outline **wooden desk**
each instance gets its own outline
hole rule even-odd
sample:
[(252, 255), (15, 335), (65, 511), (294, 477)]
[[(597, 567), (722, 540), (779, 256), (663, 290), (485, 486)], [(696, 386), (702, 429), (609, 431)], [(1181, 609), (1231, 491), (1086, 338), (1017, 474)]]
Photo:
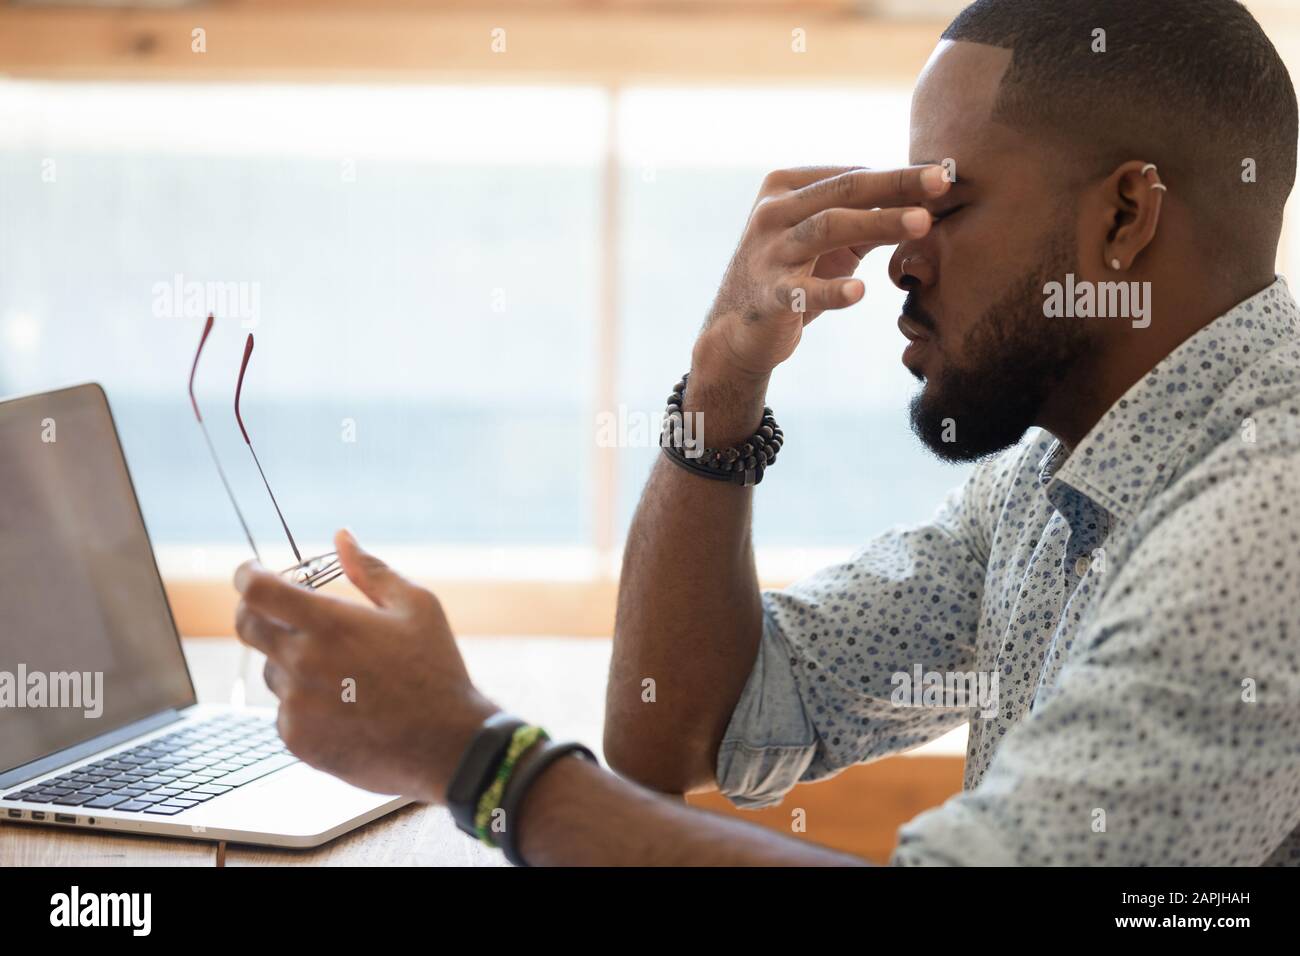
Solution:
[[(292, 850), (87, 832), (0, 822), (0, 866), (143, 866), (347, 865), (506, 866), (503, 856), (466, 837), (455, 826), (444, 808), (411, 805), (312, 850)], [(546, 727), (554, 736), (580, 739), (599, 749), (603, 723), (603, 698), (610, 643), (594, 639), (483, 638), (461, 641), (471, 673), (484, 692)], [(227, 702), (240, 664), (240, 647), (233, 639), (195, 638), (183, 643), (200, 701)], [(246, 673), (249, 705), (274, 706), (275, 700), (261, 679), (261, 657), (254, 654)]]
[[(0, 867), (33, 865), (46, 866), (506, 866), (503, 856), (462, 835), (443, 808), (411, 805), (313, 850), (291, 850), (76, 831), (0, 822)], [(460, 642), (470, 671), (479, 687), (491, 698), (547, 728), (552, 736), (579, 739), (599, 751), (603, 728), (604, 690), (611, 645), (604, 639), (522, 638), (466, 638)], [(796, 788), (785, 803), (807, 808), (809, 839), (857, 852), (877, 861), (887, 857), (897, 825), (960, 787), (960, 739), (952, 737), (924, 750), (920, 761), (910, 755), (851, 770), (830, 782)], [(241, 658), (239, 645), (229, 638), (186, 639), (184, 648), (201, 702), (228, 701)], [(748, 815), (730, 808), (720, 796), (690, 798), (703, 809), (735, 815), (788, 832), (789, 811), (783, 807)], [(260, 656), (253, 655), (246, 673), (249, 705), (271, 705), (276, 702), (262, 680)]]

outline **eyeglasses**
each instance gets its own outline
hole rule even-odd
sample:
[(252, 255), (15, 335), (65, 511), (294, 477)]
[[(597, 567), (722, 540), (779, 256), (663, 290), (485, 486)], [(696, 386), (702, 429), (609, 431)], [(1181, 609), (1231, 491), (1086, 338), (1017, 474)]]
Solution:
[[(284, 530), (297, 564), (280, 572), (294, 582), (312, 589), (319, 588), (342, 575), (343, 571), (336, 552), (331, 552), (304, 559), (301, 554), (254, 450), (240, 410), (240, 400), (245, 376), (254, 346), (254, 339), (251, 333), (247, 337), (238, 377), (234, 403), (235, 417), (241, 433), (248, 447)], [(193, 360), (188, 387), (190, 402), (223, 486), (250, 547), (258, 561), (262, 561), (260, 553), (222, 467), (194, 394), (194, 382), (199, 360), (206, 342), (214, 325), (214, 316), (209, 314)]]

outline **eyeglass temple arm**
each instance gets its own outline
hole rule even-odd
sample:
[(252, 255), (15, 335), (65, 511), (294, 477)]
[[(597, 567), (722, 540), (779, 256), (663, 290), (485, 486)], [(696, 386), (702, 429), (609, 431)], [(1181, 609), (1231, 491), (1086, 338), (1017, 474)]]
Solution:
[(250, 333), (247, 338), (238, 378), (234, 404), (235, 416), (241, 432), (253, 458), (277, 513), (297, 561), (300, 565), (303, 559), (271, 488), (254, 450), (242, 419), (240, 408), (240, 400), (245, 373), (254, 347), (254, 336)]
[(193, 409), (198, 421), (202, 423), (202, 416), (198, 406), (194, 392), (194, 382), (196, 375), (198, 362), (207, 339), (214, 325), (214, 315), (210, 313), (206, 321), (193, 361), (188, 383), (188, 392)]
[(201, 414), (194, 391), (194, 383), (198, 362), (207, 339), (214, 325), (214, 316), (209, 314), (193, 361), (188, 386), (188, 391), (192, 407), (224, 489), (236, 515), (247, 541), (257, 560), (261, 563), (260, 554), (224, 472)]

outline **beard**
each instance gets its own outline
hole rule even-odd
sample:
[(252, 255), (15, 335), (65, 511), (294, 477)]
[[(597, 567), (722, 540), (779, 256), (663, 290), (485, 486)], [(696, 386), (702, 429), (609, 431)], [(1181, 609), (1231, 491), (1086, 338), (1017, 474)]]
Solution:
[[(1044, 286), (1072, 271), (1072, 256), (1064, 233), (1050, 238), (1040, 263), (1010, 283), (1006, 292), (981, 316), (968, 335), (960, 357), (944, 353), (942, 369), (910, 403), (911, 429), (929, 450), (945, 462), (972, 462), (1016, 445), (1034, 423), (1050, 393), (1089, 350), (1091, 338), (1081, 321), (1048, 318), (1043, 314)], [(934, 330), (937, 325), (919, 309), (911, 292), (903, 310)]]

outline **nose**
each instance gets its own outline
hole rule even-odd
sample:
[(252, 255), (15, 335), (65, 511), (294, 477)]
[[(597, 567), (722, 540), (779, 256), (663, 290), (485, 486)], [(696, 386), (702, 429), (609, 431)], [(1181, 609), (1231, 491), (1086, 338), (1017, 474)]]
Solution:
[(907, 244), (900, 244), (891, 258), (889, 266), (889, 277), (898, 288), (909, 292), (921, 287), (929, 286), (933, 283), (935, 270), (932, 261), (922, 253), (908, 249)]

